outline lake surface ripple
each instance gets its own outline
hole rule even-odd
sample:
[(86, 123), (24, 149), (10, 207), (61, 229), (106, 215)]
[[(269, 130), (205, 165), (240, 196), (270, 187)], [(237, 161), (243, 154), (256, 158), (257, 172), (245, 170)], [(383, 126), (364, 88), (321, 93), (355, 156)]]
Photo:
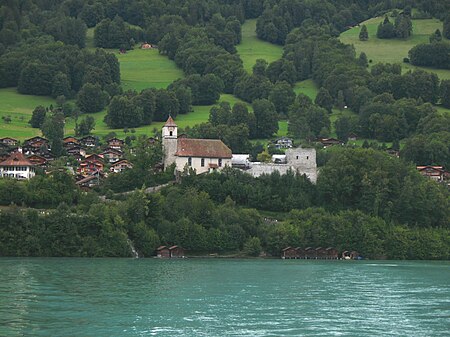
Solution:
[(450, 336), (450, 262), (356, 261), (249, 260), (195, 259), (173, 260), (137, 259), (0, 258), (0, 336), (410, 336)]

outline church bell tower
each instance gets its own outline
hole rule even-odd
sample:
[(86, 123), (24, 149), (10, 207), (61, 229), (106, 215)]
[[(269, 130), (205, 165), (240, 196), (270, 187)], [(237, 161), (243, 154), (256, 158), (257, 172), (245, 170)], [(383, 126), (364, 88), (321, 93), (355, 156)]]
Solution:
[(162, 143), (164, 158), (164, 170), (173, 163), (175, 162), (175, 154), (177, 151), (177, 126), (171, 116), (169, 116), (165, 124), (162, 129)]

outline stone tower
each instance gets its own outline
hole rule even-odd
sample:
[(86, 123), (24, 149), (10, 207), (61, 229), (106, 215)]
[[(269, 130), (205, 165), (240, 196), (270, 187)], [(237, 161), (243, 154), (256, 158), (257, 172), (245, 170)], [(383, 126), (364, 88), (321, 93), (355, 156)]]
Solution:
[(165, 169), (169, 166), (175, 162), (175, 154), (177, 151), (177, 126), (170, 115), (162, 129), (162, 143), (164, 159), (164, 167)]

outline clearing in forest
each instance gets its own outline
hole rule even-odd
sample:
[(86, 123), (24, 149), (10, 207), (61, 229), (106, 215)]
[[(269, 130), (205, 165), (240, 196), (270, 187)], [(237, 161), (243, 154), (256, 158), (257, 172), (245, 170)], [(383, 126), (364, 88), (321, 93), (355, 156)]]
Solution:
[(242, 39), (240, 44), (236, 46), (237, 51), (243, 62), (244, 67), (246, 71), (250, 72), (257, 59), (263, 59), (270, 63), (279, 59), (282, 57), (283, 51), (282, 46), (277, 45), (258, 39), (256, 33), (256, 19), (246, 20), (242, 27)]

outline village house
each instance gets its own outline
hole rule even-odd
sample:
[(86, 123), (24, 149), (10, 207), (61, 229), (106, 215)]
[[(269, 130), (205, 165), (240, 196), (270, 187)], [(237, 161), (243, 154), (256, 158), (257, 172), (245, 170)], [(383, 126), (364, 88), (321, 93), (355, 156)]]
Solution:
[(201, 139), (179, 138), (177, 135), (177, 126), (170, 115), (162, 130), (162, 142), (164, 154), (164, 167), (166, 168), (175, 162), (176, 171), (181, 172), (186, 168), (195, 169), (196, 173), (199, 174), (223, 169), (225, 167), (231, 167), (232, 152), (221, 140), (211, 139)]
[(159, 246), (156, 250), (156, 256), (159, 258), (170, 258), (170, 251), (168, 247), (164, 246)]
[(114, 163), (115, 164), (112, 164), (109, 170), (113, 173), (119, 173), (127, 169), (130, 169), (134, 166), (126, 160), (125, 159)]
[(115, 137), (113, 137), (107, 141), (108, 147), (113, 148), (111, 149), (121, 150), (124, 145), (124, 141)]
[(67, 148), (79, 145), (79, 141), (74, 137), (72, 137), (68, 136), (70, 137), (65, 137), (63, 140), (63, 144), (64, 148)]
[(445, 171), (443, 167), (441, 166), (417, 166), (416, 168), (419, 172), (420, 174), (437, 182), (440, 182), (444, 181), (448, 176), (449, 178), (449, 173)]
[(170, 247), (169, 248), (170, 254), (170, 258), (184, 258), (184, 249), (179, 246), (175, 245)]
[(88, 147), (95, 147), (97, 143), (97, 138), (93, 136), (86, 136), (84, 137), (79, 139), (79, 143), (83, 146)]
[(25, 179), (30, 179), (35, 176), (35, 170), (34, 166), (32, 162), (26, 158), (22, 152), (14, 152), (5, 160), (0, 163), (0, 177), (8, 177), (22, 180)]
[(103, 158), (105, 162), (112, 163), (114, 163), (118, 161), (122, 158), (123, 153), (122, 151), (111, 148), (106, 149), (106, 150), (99, 154), (99, 156)]
[(86, 155), (86, 150), (80, 146), (76, 145), (77, 146), (72, 146), (66, 149), (67, 154), (73, 157), (78, 161), (79, 161), (83, 160)]
[(16, 146), (18, 144), (18, 140), (13, 138), (7, 137), (3, 137), (5, 138), (0, 138), (0, 143), (1, 143), (8, 146)]
[(80, 175), (87, 176), (92, 175), (97, 172), (103, 172), (104, 168), (104, 164), (101, 157), (99, 157), (96, 153), (85, 158), (80, 164), (77, 170), (77, 173), (82, 174)]
[(275, 140), (274, 144), (274, 148), (279, 149), (285, 149), (292, 148), (293, 146), (293, 140), (290, 138), (286, 137), (282, 137)]
[(77, 187), (78, 186), (84, 190), (88, 190), (95, 186), (101, 185), (100, 184), (103, 179), (104, 179), (105, 175), (102, 171), (96, 171), (91, 174), (85, 177), (81, 175), (78, 175), (76, 183)]
[(36, 154), (34, 154), (27, 157), (30, 162), (35, 166), (40, 166), (42, 167), (47, 165), (47, 159), (46, 159), (43, 157)]
[(322, 147), (326, 148), (330, 146), (337, 145), (343, 145), (343, 142), (337, 139), (333, 138), (318, 138), (318, 142), (319, 142), (324, 146)]

